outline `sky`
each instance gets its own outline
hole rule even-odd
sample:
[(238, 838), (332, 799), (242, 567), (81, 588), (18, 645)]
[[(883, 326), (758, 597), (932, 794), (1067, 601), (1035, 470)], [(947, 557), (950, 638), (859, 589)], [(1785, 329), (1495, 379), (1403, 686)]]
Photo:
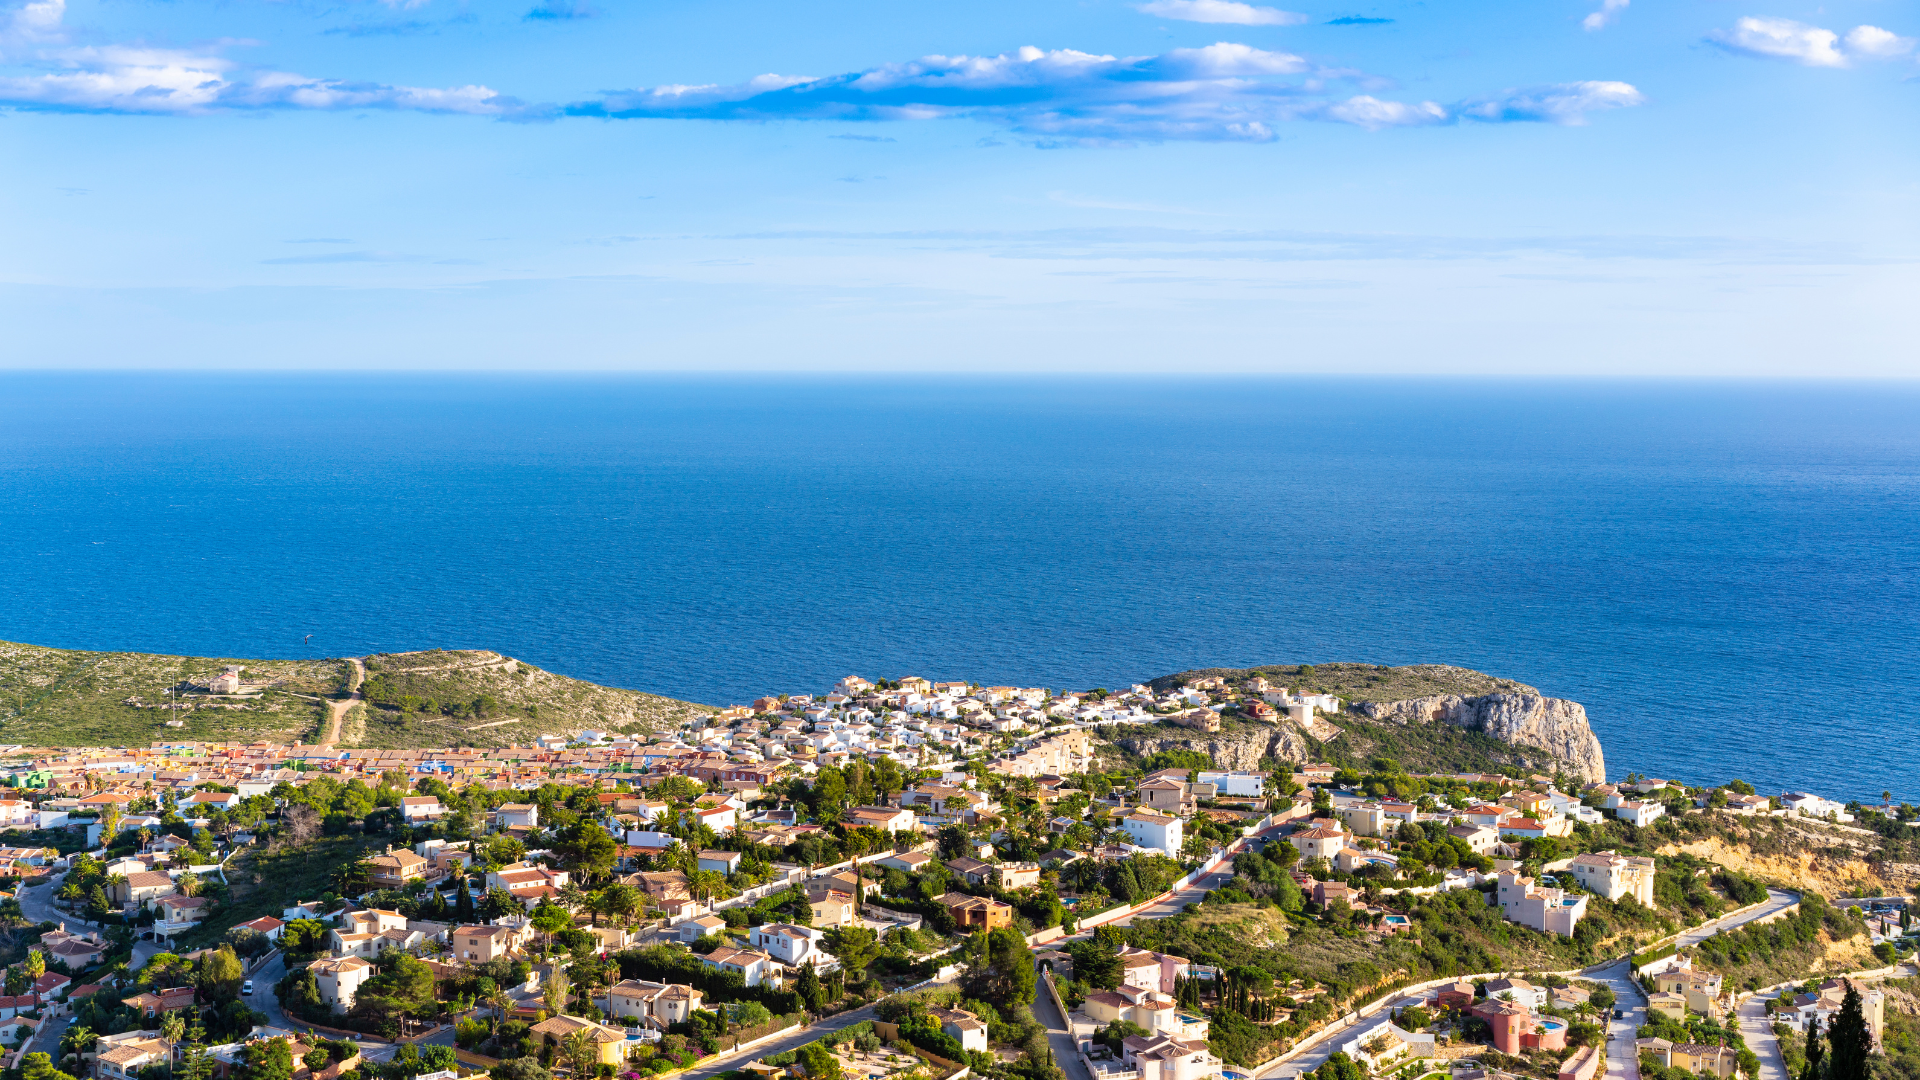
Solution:
[(0, 367), (30, 368), (1331, 373), (1906, 377), (1920, 373), (1920, 5), (1908, 0), (1568, 0), (1250, 4), (1223, 0), (819, 0), (0, 0)]

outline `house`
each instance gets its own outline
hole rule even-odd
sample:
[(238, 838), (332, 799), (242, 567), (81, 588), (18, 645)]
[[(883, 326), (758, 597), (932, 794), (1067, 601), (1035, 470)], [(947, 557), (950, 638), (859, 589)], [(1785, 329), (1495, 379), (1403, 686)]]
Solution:
[(1722, 978), (1719, 974), (1703, 970), (1681, 969), (1658, 973), (1654, 977), (1656, 990), (1663, 993), (1676, 993), (1682, 996), (1686, 1011), (1718, 1019), (1722, 1012), (1717, 1003), (1722, 991)]
[(89, 934), (71, 934), (65, 928), (65, 924), (61, 923), (56, 930), (45, 932), (39, 939), (42, 951), (50, 961), (57, 958), (67, 965), (69, 970), (76, 971), (96, 963), (104, 956), (106, 944), (102, 938)]
[(714, 871), (730, 876), (738, 869), (742, 856), (740, 852), (712, 850), (699, 852), (697, 858), (697, 869), (703, 871)]
[(489, 872), (486, 876), (486, 887), (504, 889), (531, 909), (539, 900), (556, 895), (570, 880), (570, 873), (522, 861)]
[(321, 1000), (340, 1012), (352, 1010), (356, 989), (377, 971), (374, 965), (356, 956), (318, 960), (307, 968), (314, 974)]
[(679, 940), (683, 943), (690, 944), (705, 936), (717, 933), (726, 927), (726, 920), (720, 917), (709, 915), (682, 921), (677, 927)]
[(1507, 919), (1549, 933), (1570, 937), (1587, 907), (1587, 895), (1571, 896), (1558, 889), (1537, 887), (1532, 878), (1523, 877), (1512, 871), (1504, 871), (1498, 875), (1495, 898)]
[(1158, 850), (1173, 856), (1178, 856), (1183, 843), (1181, 819), (1172, 816), (1141, 809), (1131, 813), (1122, 819), (1121, 826), (1129, 835), (1135, 846)]
[(1177, 988), (1176, 980), (1190, 974), (1190, 961), (1184, 958), (1123, 945), (1119, 955), (1123, 973), (1122, 979), (1124, 983), (1167, 995), (1173, 994)]
[(1687, 1016), (1687, 1007), (1685, 995), (1677, 992), (1659, 992), (1648, 995), (1648, 1009), (1650, 1013), (1656, 1013), (1685, 1023)]
[(994, 870), (991, 864), (969, 857), (963, 856), (945, 862), (946, 867), (964, 878), (968, 884), (977, 886), (984, 885)]
[(127, 911), (144, 907), (148, 902), (173, 893), (176, 887), (171, 877), (165, 872), (144, 871), (125, 874), (125, 883), (115, 886), (115, 898)]
[(1122, 1060), (1125, 1065), (1139, 1073), (1139, 1080), (1206, 1080), (1222, 1069), (1222, 1062), (1210, 1052), (1206, 1040), (1179, 1040), (1165, 1035), (1129, 1036), (1122, 1044)]
[(537, 1047), (553, 1046), (555, 1053), (562, 1053), (568, 1037), (578, 1032), (585, 1032), (597, 1045), (599, 1063), (606, 1066), (618, 1066), (624, 1059), (625, 1032), (594, 1021), (566, 1014), (561, 1014), (534, 1025), (529, 1032)]
[(996, 865), (991, 868), (993, 877), (998, 888), (1005, 890), (1012, 890), (1037, 885), (1040, 877), (1040, 868), (1037, 863), (1027, 862), (1013, 862)]
[(409, 824), (437, 821), (445, 815), (445, 809), (435, 796), (411, 796), (401, 798), (402, 819)]
[(1201, 770), (1194, 777), (1194, 783), (1214, 785), (1219, 795), (1232, 797), (1257, 798), (1263, 794), (1269, 774), (1263, 772)]
[(857, 907), (851, 893), (832, 891), (811, 900), (812, 920), (817, 927), (852, 926), (858, 916)]
[(916, 873), (930, 863), (935, 861), (932, 856), (922, 852), (911, 851), (893, 855), (876, 861), (877, 866), (887, 869), (897, 869), (909, 874)]
[(910, 809), (898, 807), (870, 806), (861, 806), (848, 809), (844, 822), (847, 827), (868, 827), (884, 833), (918, 831), (917, 819)]
[(1487, 982), (1485, 986), (1485, 994), (1488, 999), (1508, 1000), (1534, 1010), (1542, 1008), (1547, 1004), (1547, 989), (1542, 986), (1536, 986), (1523, 979), (1502, 978)]
[(192, 1008), (195, 1004), (195, 989), (191, 987), (176, 987), (153, 992), (146, 992), (124, 999), (123, 1004), (138, 1011), (142, 1019), (150, 1019), (169, 1012)]
[(957, 893), (945, 893), (935, 900), (947, 908), (959, 928), (967, 930), (992, 929), (1011, 925), (1013, 906), (999, 901)]
[(403, 887), (416, 878), (432, 883), (445, 877), (445, 871), (411, 850), (404, 848), (391, 848), (384, 854), (368, 859), (370, 885), (377, 889), (393, 889)]
[(1696, 1075), (1705, 1074), (1725, 1079), (1733, 1076), (1737, 1063), (1737, 1054), (1732, 1048), (1688, 1043), (1679, 1043), (1672, 1046), (1670, 1053), (1673, 1068), (1683, 1069)]
[(1663, 804), (1651, 801), (1623, 800), (1614, 809), (1617, 818), (1639, 827), (1644, 827), (1665, 814), (1665, 808)]
[(702, 992), (688, 986), (629, 979), (615, 984), (609, 991), (611, 1017), (642, 1022), (633, 1026), (648, 1026), (664, 1031), (670, 1024), (687, 1022), (694, 1011), (702, 1007)]
[(263, 916), (254, 920), (240, 924), (240, 927), (253, 930), (275, 942), (280, 940), (286, 924), (283, 920), (269, 916)]
[(1288, 837), (1289, 842), (1298, 850), (1303, 861), (1318, 859), (1331, 861), (1341, 849), (1350, 846), (1345, 830), (1322, 825), (1296, 831)]
[(1475, 855), (1487, 855), (1499, 841), (1499, 833), (1497, 829), (1486, 825), (1470, 824), (1450, 827), (1448, 831), (1449, 835), (1460, 839)]
[(956, 1040), (964, 1050), (985, 1052), (989, 1048), (988, 1027), (974, 1014), (964, 1009), (944, 1008), (929, 1008), (928, 1014), (940, 1023), (942, 1032)]
[(197, 816), (196, 811), (202, 814), (217, 810), (231, 810), (239, 805), (241, 798), (238, 794), (225, 792), (199, 791), (188, 797), (179, 808), (183, 816)]
[(1387, 817), (1384, 807), (1379, 804), (1370, 802), (1358, 802), (1336, 807), (1334, 811), (1335, 815), (1352, 834), (1359, 836), (1382, 836), (1387, 830)]
[(188, 929), (205, 919), (211, 911), (211, 901), (203, 897), (188, 897), (177, 895), (169, 895), (158, 898), (153, 905), (156, 911), (155, 931), (157, 935), (164, 936)]
[(49, 971), (40, 976), (29, 989), (29, 993), (42, 1002), (57, 1000), (63, 997), (71, 986), (71, 979), (66, 975)]
[(495, 821), (497, 829), (523, 828), (528, 829), (539, 829), (537, 806), (529, 804), (506, 803), (497, 808)]
[(766, 954), (752, 949), (740, 949), (724, 946), (701, 958), (702, 966), (740, 973), (746, 986), (758, 986), (764, 982), (778, 983), (771, 970), (772, 959)]
[(521, 940), (520, 932), (513, 927), (501, 925), (464, 925), (455, 928), (451, 936), (453, 954), (458, 959), (478, 963), (510, 955), (516, 950)]
[(1151, 1034), (1159, 1033), (1182, 1039), (1206, 1039), (1209, 1025), (1204, 1019), (1197, 1019), (1186, 1010), (1179, 1007), (1172, 997), (1131, 983), (1123, 983), (1111, 991), (1095, 991), (1088, 994), (1082, 1008), (1087, 1015), (1103, 1026), (1118, 1021), (1136, 1024)]
[(137, 1031), (100, 1037), (96, 1044), (97, 1057), (94, 1066), (94, 1075), (102, 1080), (131, 1080), (144, 1070), (156, 1065), (162, 1065), (170, 1060), (171, 1050), (169, 1044), (155, 1031)]
[(837, 960), (825, 951), (826, 932), (813, 928), (781, 923), (771, 923), (753, 928), (749, 936), (750, 946), (789, 966), (797, 967), (803, 964), (813, 964), (818, 967), (837, 967)]

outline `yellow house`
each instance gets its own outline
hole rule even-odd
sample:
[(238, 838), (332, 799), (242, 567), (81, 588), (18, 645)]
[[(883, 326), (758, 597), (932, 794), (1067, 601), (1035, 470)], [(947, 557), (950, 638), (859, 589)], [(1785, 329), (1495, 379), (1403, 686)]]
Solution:
[(537, 1045), (552, 1045), (556, 1054), (563, 1054), (565, 1040), (571, 1033), (584, 1030), (589, 1032), (598, 1044), (601, 1064), (617, 1065), (623, 1062), (623, 1047), (626, 1037), (624, 1032), (593, 1021), (566, 1014), (561, 1014), (533, 1026), (529, 1031), (534, 1035)]
[(1663, 1015), (1676, 1020), (1685, 1021), (1687, 1014), (1687, 1003), (1685, 994), (1674, 992), (1662, 992), (1649, 995), (1649, 1011)]
[(1698, 1074), (1710, 1074), (1724, 1079), (1733, 1076), (1737, 1062), (1737, 1054), (1731, 1049), (1726, 1047), (1684, 1043), (1673, 1045), (1671, 1052), (1672, 1067), (1683, 1069)]

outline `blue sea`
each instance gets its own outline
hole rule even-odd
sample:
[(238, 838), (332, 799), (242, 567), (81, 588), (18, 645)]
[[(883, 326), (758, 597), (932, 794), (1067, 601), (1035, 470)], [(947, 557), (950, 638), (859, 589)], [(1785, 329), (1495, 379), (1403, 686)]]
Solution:
[(0, 638), (65, 647), (240, 656), (339, 655), (433, 647), (494, 649), (576, 677), (723, 705), (778, 691), (822, 691), (847, 673), (1083, 688), (1127, 683), (1193, 667), (1334, 661), (1454, 663), (1503, 675), (1586, 704), (1611, 770), (1866, 798), (1920, 799), (1920, 594), (1920, 384), (1287, 379), (962, 379), (10, 374), (0, 377)]

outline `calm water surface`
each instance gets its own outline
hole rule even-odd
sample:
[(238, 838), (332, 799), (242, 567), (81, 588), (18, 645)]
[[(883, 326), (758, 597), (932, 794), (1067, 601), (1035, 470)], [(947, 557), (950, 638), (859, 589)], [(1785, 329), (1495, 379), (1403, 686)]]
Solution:
[(1449, 662), (1495, 672), (1586, 704), (1616, 775), (1632, 770), (1710, 783), (1741, 775), (1762, 787), (1920, 800), (1920, 617), (1915, 572), (1920, 543), (1920, 388), (1906, 385), (1304, 380), (1108, 381), (0, 375), (0, 638), (68, 647), (250, 656), (326, 655), (431, 647), (492, 648), (577, 677), (726, 705), (771, 691), (821, 691), (847, 672), (1077, 687), (1129, 682), (1191, 667), (1305, 661)]

